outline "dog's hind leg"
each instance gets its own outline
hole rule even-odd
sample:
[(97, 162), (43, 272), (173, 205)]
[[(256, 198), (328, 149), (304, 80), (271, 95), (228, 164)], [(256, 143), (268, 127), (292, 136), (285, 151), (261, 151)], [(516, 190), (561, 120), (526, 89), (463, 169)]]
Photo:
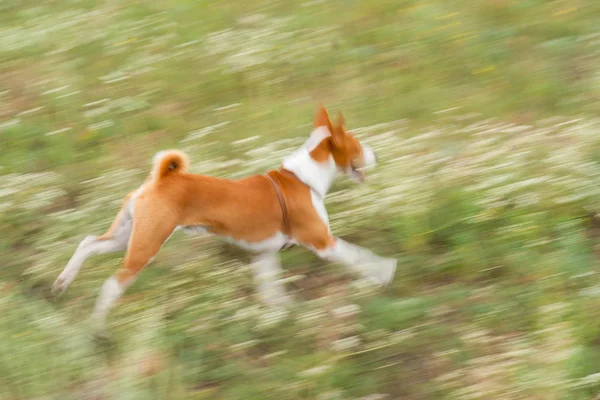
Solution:
[(126, 290), (135, 280), (142, 269), (149, 264), (161, 247), (175, 230), (176, 221), (169, 206), (163, 204), (152, 207), (148, 203), (137, 201), (133, 224), (133, 229), (122, 268), (121, 268), (103, 284), (96, 302), (92, 317), (93, 322), (102, 330), (107, 315), (110, 310)]
[(54, 283), (53, 288), (53, 292), (58, 295), (63, 293), (78, 274), (84, 261), (90, 256), (96, 254), (102, 254), (123, 251), (127, 248), (128, 243), (132, 230), (132, 216), (127, 208), (129, 201), (129, 196), (127, 196), (120, 211), (107, 232), (99, 237), (93, 236), (86, 236), (80, 243), (64, 269)]

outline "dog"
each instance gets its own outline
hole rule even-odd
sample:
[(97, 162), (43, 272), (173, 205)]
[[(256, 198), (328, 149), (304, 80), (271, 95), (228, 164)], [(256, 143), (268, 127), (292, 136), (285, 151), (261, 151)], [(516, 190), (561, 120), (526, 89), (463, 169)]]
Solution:
[(91, 317), (103, 328), (108, 313), (145, 266), (149, 264), (162, 246), (176, 230), (180, 229), (189, 234), (207, 233), (220, 236), (252, 252), (254, 278), (260, 300), (270, 306), (286, 306), (291, 301), (278, 277), (281, 272), (279, 251), (291, 245), (301, 245), (326, 261), (340, 263), (365, 277), (370, 277), (383, 287), (393, 280), (397, 263), (395, 259), (381, 257), (368, 250), (335, 237), (331, 232), (324, 199), (339, 170), (360, 183), (365, 181), (365, 169), (376, 166), (377, 158), (375, 152), (346, 131), (342, 113), (334, 127), (323, 104), (317, 108), (311, 135), (299, 149), (284, 159), (280, 169), (238, 180), (230, 180), (188, 173), (189, 160), (186, 154), (178, 150), (161, 151), (155, 155), (150, 175), (140, 187), (127, 195), (117, 216), (107, 232), (100, 236), (88, 236), (83, 239), (53, 286), (53, 293), (61, 295), (73, 281), (85, 260), (91, 255), (126, 251), (122, 267), (103, 284)]

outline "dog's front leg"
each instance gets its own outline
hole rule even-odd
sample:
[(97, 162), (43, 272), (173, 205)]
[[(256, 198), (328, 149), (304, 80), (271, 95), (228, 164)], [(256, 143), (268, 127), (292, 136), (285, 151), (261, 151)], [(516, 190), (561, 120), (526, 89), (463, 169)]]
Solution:
[(275, 253), (263, 253), (254, 256), (252, 265), (254, 274), (254, 279), (256, 284), (259, 297), (265, 303), (269, 305), (285, 305), (290, 303), (291, 299), (286, 293), (284, 285), (278, 279), (282, 272), (279, 254)]
[(386, 286), (393, 280), (397, 264), (397, 259), (382, 257), (365, 248), (345, 241), (339, 238), (331, 238), (329, 247), (321, 250), (313, 249), (319, 257), (328, 261), (342, 264), (353, 271), (357, 272), (363, 276), (376, 279), (381, 285)]

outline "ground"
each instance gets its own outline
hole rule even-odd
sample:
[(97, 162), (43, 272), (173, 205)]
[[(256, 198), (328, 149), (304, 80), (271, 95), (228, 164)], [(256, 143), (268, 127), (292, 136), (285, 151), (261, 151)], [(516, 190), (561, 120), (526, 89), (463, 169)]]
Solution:
[[(600, 107), (600, 4), (597, 0), (357, 1), (104, 1), (5, 1), (0, 4), (0, 345), (0, 399), (488, 399), (596, 399), (600, 390), (600, 220)], [(215, 239), (174, 235), (109, 317), (110, 343), (98, 342), (91, 337), (87, 319), (102, 282), (120, 265), (121, 255), (93, 257), (63, 297), (53, 298), (49, 289), (83, 236), (105, 232), (125, 195), (144, 181), (156, 151), (177, 147), (189, 152), (194, 172), (231, 177), (264, 172), (306, 139), (318, 100), (346, 117), (347, 127), (377, 150), (381, 163), (362, 187), (340, 177), (327, 201), (334, 233), (400, 261), (395, 281), (388, 289), (379, 290), (298, 248), (282, 254), (289, 287), (297, 302), (288, 312), (265, 309), (255, 298), (248, 255)]]

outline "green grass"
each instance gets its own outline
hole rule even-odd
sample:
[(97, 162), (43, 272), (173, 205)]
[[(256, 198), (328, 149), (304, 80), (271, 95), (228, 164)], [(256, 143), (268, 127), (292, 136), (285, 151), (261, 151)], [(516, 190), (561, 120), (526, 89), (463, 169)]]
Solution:
[[(597, 118), (600, 102), (600, 3), (594, 0), (362, 1), (98, 1), (3, 2), (0, 9), (0, 399), (401, 399), (595, 399), (600, 391), (600, 235), (600, 124)], [(256, 300), (247, 255), (214, 239), (174, 236), (110, 315), (109, 328), (115, 339), (110, 345), (93, 342), (87, 319), (102, 282), (120, 265), (120, 256), (92, 257), (64, 296), (55, 300), (49, 289), (83, 236), (106, 231), (124, 196), (146, 178), (154, 152), (176, 146), (190, 153), (194, 172), (233, 177), (266, 171), (306, 138), (318, 100), (344, 113), (349, 127), (377, 150), (382, 162), (363, 187), (341, 178), (327, 201), (334, 233), (400, 261), (394, 285), (378, 292), (298, 248), (282, 254), (297, 306), (285, 315), (263, 309)]]

